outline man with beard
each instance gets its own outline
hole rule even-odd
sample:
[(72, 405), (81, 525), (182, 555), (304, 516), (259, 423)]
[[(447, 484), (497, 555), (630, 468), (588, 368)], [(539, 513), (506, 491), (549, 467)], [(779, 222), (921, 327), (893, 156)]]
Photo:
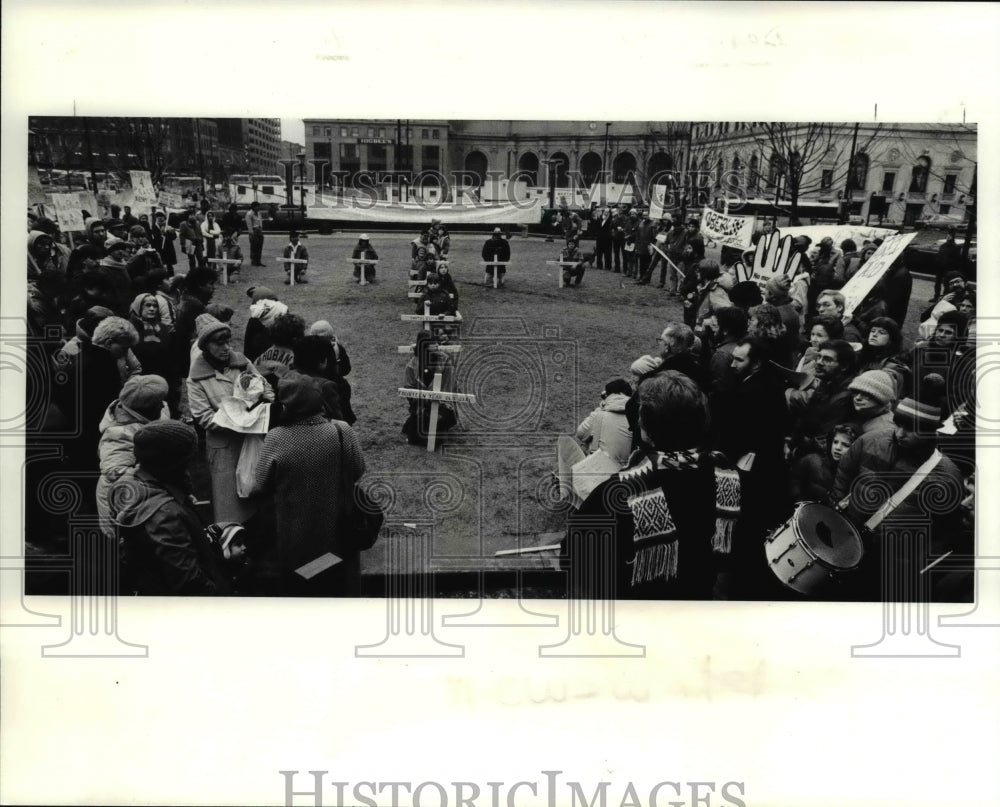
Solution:
[(70, 280), (75, 279), (78, 274), (83, 271), (85, 261), (89, 259), (99, 261), (105, 256), (105, 242), (107, 238), (107, 229), (101, 219), (90, 219), (86, 226), (87, 241), (73, 249), (69, 257), (67, 269), (67, 275)]
[(826, 451), (826, 437), (836, 424), (852, 421), (854, 417), (853, 394), (849, 387), (855, 375), (856, 360), (854, 351), (850, 344), (841, 338), (820, 343), (815, 372), (818, 385), (807, 401), (801, 402), (793, 398), (791, 414), (796, 418), (797, 422), (792, 433), (792, 445), (797, 451), (813, 450)]
[(712, 419), (716, 426), (717, 447), (740, 472), (743, 505), (738, 536), (732, 550), (732, 576), (726, 575), (723, 589), (727, 596), (752, 596), (761, 592), (761, 581), (767, 581), (762, 542), (766, 530), (778, 522), (787, 511), (788, 469), (784, 459), (784, 440), (790, 425), (782, 378), (768, 359), (766, 345), (754, 339), (745, 338), (738, 341), (733, 351), (731, 365), (737, 382), (732, 391), (715, 396), (713, 400)]
[[(899, 505), (870, 533), (865, 532), (866, 548), (861, 570), (854, 580), (850, 594), (856, 599), (875, 599), (928, 601), (930, 576), (919, 573), (934, 557), (953, 548), (952, 540), (959, 534), (960, 504), (965, 494), (961, 472), (951, 460), (937, 451), (937, 430), (941, 424), (941, 409), (937, 404), (943, 393), (943, 379), (930, 374), (923, 379), (921, 401), (909, 396), (898, 403), (893, 413), (894, 428), (864, 434), (855, 441), (839, 464), (833, 488), (833, 501), (843, 503), (846, 515), (859, 526), (883, 506), (891, 494)], [(912, 480), (917, 484), (908, 495), (900, 496), (901, 488)], [(894, 585), (887, 589), (883, 582), (892, 579)]]

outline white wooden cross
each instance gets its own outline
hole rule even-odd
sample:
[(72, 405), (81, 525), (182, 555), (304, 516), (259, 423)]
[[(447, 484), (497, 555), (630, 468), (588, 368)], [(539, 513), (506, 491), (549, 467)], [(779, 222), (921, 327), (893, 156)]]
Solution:
[(511, 261), (488, 261), (490, 262), (483, 261), (481, 265), (492, 268), (493, 284), (494, 289), (498, 288), (498, 267), (503, 266), (508, 266)]
[(222, 266), (222, 273), (223, 285), (228, 285), (228, 269), (229, 265), (238, 265), (242, 263), (242, 260), (233, 259), (229, 259), (229, 251), (226, 249), (223, 253), (224, 257), (220, 259), (218, 258), (208, 259), (208, 264), (216, 264)]
[(457, 393), (441, 392), (442, 378), (442, 372), (435, 373), (432, 390), (425, 390), (406, 388), (398, 388), (399, 397), (410, 399), (425, 400), (431, 401), (428, 431), (427, 452), (433, 452), (435, 448), (439, 407), (441, 402), (456, 403), (476, 403), (476, 395)]
[[(431, 346), (431, 349), (439, 352), (453, 354), (459, 353), (462, 349), (462, 345), (442, 344)], [(397, 353), (402, 354), (412, 354), (417, 346), (413, 344), (408, 345), (402, 345), (397, 347)]]
[(564, 280), (563, 276), (564, 272), (564, 267), (575, 267), (584, 262), (582, 259), (576, 261), (550, 260), (546, 261), (546, 264), (551, 265), (556, 265), (560, 267), (557, 272), (558, 276), (558, 288), (564, 288)]
[(401, 321), (414, 322), (424, 322), (424, 330), (431, 330), (431, 323), (437, 322), (448, 323), (461, 323), (463, 320), (461, 315), (458, 311), (454, 316), (444, 315), (434, 315), (427, 313), (429, 309), (429, 303), (425, 305), (425, 314), (405, 314), (401, 315)]
[(347, 260), (353, 264), (362, 264), (360, 271), (360, 279), (359, 281), (362, 286), (367, 285), (366, 276), (366, 268), (369, 264), (374, 266), (380, 263), (378, 259), (351, 258)]
[[(301, 259), (278, 257), (276, 261), (283, 264), (308, 264), (308, 259)], [(290, 284), (294, 287), (295, 283), (296, 267), (294, 265), (289, 271)]]

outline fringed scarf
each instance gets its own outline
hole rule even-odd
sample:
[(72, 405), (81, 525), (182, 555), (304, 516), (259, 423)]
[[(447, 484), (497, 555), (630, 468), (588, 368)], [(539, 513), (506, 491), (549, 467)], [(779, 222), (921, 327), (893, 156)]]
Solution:
[(679, 549), (677, 529), (662, 488), (654, 483), (654, 475), (661, 470), (679, 471), (702, 468), (707, 461), (714, 466), (716, 497), (716, 517), (712, 545), (715, 552), (726, 555), (731, 551), (733, 531), (740, 511), (740, 482), (738, 472), (734, 469), (721, 467), (713, 461), (713, 455), (694, 450), (647, 455), (639, 463), (620, 472), (618, 479), (632, 483), (638, 490), (626, 498), (633, 517), (635, 558), (632, 562), (632, 585), (659, 580), (668, 581), (678, 577)]

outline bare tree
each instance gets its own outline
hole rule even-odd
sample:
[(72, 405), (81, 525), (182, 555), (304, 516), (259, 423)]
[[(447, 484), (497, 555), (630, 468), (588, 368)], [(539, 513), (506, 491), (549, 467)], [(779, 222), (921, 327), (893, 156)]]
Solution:
[(177, 160), (174, 151), (171, 147), (172, 127), (177, 125), (177, 121), (166, 118), (108, 118), (108, 126), (112, 131), (117, 150), (114, 156), (108, 155), (109, 162), (117, 171), (140, 170), (149, 171), (154, 183), (160, 183), (164, 175), (172, 172), (176, 169)]

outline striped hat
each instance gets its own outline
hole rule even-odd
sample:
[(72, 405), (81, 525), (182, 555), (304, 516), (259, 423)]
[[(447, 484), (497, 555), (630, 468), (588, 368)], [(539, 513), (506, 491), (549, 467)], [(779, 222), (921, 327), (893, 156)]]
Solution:
[(941, 425), (942, 412), (940, 407), (917, 401), (910, 396), (899, 401), (894, 411), (894, 422), (915, 432), (926, 434), (934, 434)]

